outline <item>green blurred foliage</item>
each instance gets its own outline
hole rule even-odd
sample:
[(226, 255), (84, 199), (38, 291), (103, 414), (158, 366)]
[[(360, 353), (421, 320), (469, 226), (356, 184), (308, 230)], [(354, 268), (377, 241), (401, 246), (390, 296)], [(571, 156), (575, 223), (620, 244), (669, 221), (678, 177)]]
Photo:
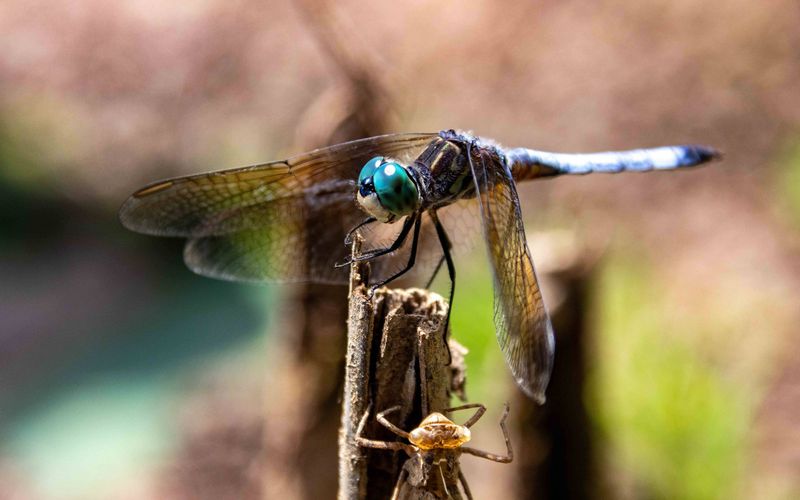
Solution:
[[(493, 320), (493, 290), (489, 266), (485, 256), (478, 252), (468, 257), (457, 269), (457, 284), (451, 321), (451, 329), (453, 337), (469, 350), (466, 359), (467, 368), (467, 396), (472, 401), (479, 401), (490, 407), (500, 407), (505, 399), (504, 391), (510, 387), (511, 376), (505, 368), (505, 362), (497, 342)], [(503, 391), (498, 391), (498, 387), (502, 387)]]
[(671, 328), (691, 333), (707, 326), (688, 318), (676, 319), (652, 278), (650, 265), (646, 260), (628, 255), (618, 255), (606, 264), (594, 293), (597, 305), (596, 352), (588, 406), (609, 447), (603, 447), (602, 463), (610, 465), (611, 482), (631, 483), (636, 498), (683, 499), (735, 498), (742, 485), (740, 478), (748, 450), (747, 435), (753, 411), (751, 394), (740, 385), (717, 371), (675, 335), (670, 335)]
[(779, 199), (779, 214), (789, 222), (796, 229), (800, 230), (800, 140), (790, 146), (786, 152), (777, 163), (778, 170), (776, 191)]

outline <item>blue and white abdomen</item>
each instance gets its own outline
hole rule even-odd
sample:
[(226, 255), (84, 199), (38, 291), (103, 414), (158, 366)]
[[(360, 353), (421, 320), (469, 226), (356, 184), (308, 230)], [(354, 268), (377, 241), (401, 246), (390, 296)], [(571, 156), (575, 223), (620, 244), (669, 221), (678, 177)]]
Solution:
[(720, 153), (711, 147), (696, 145), (679, 145), (626, 151), (576, 154), (553, 153), (522, 148), (517, 148), (506, 151), (506, 159), (516, 181), (533, 178), (562, 175), (580, 175), (592, 173), (613, 173), (633, 171), (668, 170), (699, 165), (721, 157)]

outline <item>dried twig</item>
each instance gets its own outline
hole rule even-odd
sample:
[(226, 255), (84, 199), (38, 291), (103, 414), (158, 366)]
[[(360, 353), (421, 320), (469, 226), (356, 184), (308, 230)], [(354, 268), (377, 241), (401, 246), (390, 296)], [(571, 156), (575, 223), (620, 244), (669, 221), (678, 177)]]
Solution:
[[(356, 445), (354, 437), (361, 417), (368, 411), (373, 415), (379, 411), (396, 406), (401, 407), (393, 416), (393, 421), (401, 428), (414, 428), (429, 412), (448, 408), (453, 373), (463, 373), (463, 366), (456, 370), (447, 364), (450, 359), (443, 329), (447, 305), (441, 297), (425, 290), (415, 289), (401, 290), (379, 289), (371, 299), (367, 287), (369, 268), (367, 263), (354, 263), (351, 272), (345, 382), (339, 444), (339, 499), (389, 498), (406, 457), (365, 450)], [(389, 441), (397, 438), (380, 425), (374, 418), (370, 418), (365, 433), (373, 438)], [(353, 252), (358, 254), (360, 242), (356, 241)]]

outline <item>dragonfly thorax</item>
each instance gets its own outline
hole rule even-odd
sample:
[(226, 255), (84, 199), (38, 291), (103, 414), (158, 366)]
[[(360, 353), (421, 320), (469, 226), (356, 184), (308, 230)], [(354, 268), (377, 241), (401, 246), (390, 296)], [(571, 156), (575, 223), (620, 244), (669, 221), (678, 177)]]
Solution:
[(357, 200), (361, 208), (381, 222), (392, 223), (402, 216), (409, 215), (417, 210), (421, 203), (421, 199), (418, 187), (408, 168), (393, 160), (382, 157), (374, 157), (365, 164), (361, 171), (358, 182)]

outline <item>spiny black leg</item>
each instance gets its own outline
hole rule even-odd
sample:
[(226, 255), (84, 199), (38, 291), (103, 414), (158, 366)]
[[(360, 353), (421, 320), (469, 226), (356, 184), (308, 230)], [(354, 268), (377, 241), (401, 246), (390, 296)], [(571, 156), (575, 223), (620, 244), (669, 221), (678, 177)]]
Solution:
[(359, 262), (372, 259), (376, 257), (390, 253), (398, 249), (404, 244), (407, 237), (416, 220), (418, 219), (418, 215), (414, 214), (405, 218), (401, 231), (395, 241), (388, 247), (377, 249), (369, 250), (354, 258), (348, 257), (344, 262), (335, 264), (335, 268), (344, 267), (349, 265), (354, 261)]
[(404, 244), (407, 237), (413, 226), (418, 218), (415, 214), (406, 218), (401, 229), (401, 231), (396, 239), (390, 246), (382, 248), (369, 250), (356, 257), (354, 260), (359, 261), (370, 260), (376, 257), (388, 254), (398, 249)]
[(346, 235), (344, 242), (345, 245), (348, 246), (352, 244), (352, 237), (355, 232), (359, 229), (367, 225), (377, 221), (376, 217), (370, 216), (351, 229)]
[[(456, 275), (455, 268), (450, 251), (451, 246), (452, 246), (444, 228), (441, 223), (434, 209), (429, 212), (441, 244), (445, 261), (447, 265), (449, 275), (451, 282), (449, 297), (449, 305), (445, 321), (444, 336), (445, 345), (446, 344), (448, 335), (450, 317), (453, 304)], [(448, 348), (448, 357), (449, 355), (448, 366), (452, 360), (452, 357)]]
[[(429, 289), (437, 276), (440, 270), (442, 265), (445, 261), (444, 253), (440, 258), (432, 274), (425, 287), (427, 289)], [(452, 245), (448, 238), (447, 242), (449, 250), (452, 250)]]
[(441, 268), (442, 264), (444, 263), (445, 259), (444, 255), (441, 256), (430, 278), (426, 284), (424, 288), (429, 289), (431, 286)]
[(398, 278), (406, 273), (414, 266), (416, 257), (421, 224), (421, 217), (417, 217), (415, 223), (409, 260), (404, 268), (388, 278), (370, 286), (370, 295), (373, 294), (376, 289)]

